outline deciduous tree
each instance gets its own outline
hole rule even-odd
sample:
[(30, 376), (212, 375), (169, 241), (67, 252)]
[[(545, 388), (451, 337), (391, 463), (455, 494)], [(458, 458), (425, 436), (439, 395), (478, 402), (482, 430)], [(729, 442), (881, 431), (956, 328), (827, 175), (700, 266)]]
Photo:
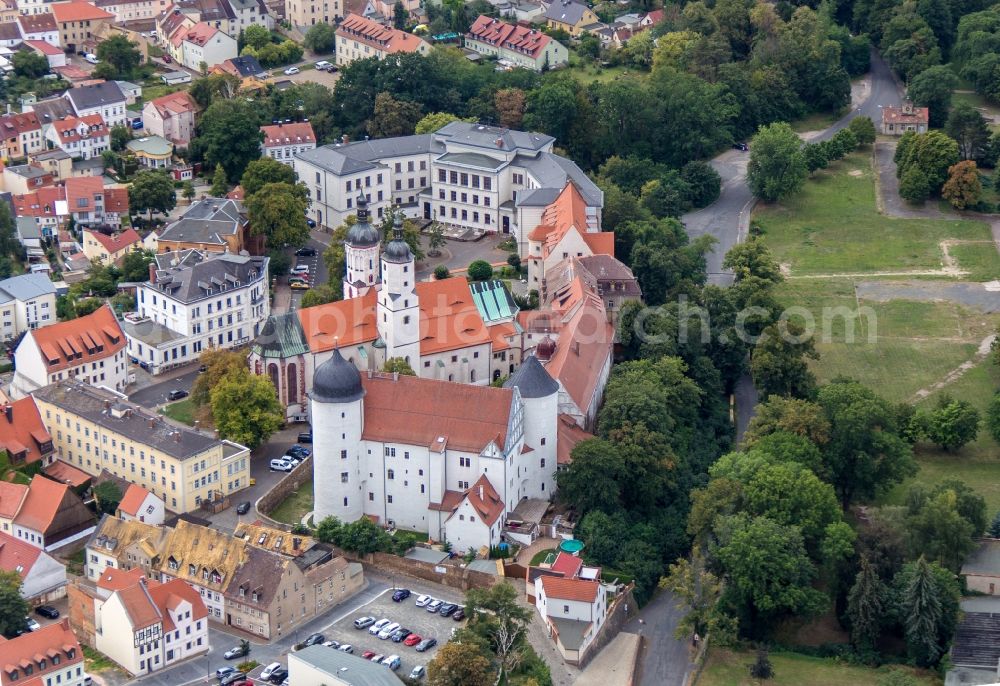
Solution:
[(243, 30), (243, 38), (244, 44), (258, 51), (271, 43), (271, 34), (265, 26), (256, 24), (252, 24)]
[(94, 487), (94, 495), (99, 508), (102, 513), (114, 516), (121, 501), (123, 496), (122, 490), (118, 483), (112, 480), (107, 480)]
[(917, 105), (929, 108), (929, 124), (933, 127), (940, 127), (944, 125), (948, 116), (953, 91), (957, 85), (957, 78), (950, 67), (940, 65), (927, 68), (913, 76), (906, 95)]
[(11, 62), (15, 75), (30, 79), (38, 79), (49, 71), (49, 65), (46, 57), (32, 50), (21, 50), (14, 53)]
[(246, 360), (244, 355), (238, 352), (222, 349), (213, 348), (202, 352), (198, 359), (200, 364), (206, 370), (198, 375), (192, 387), (191, 400), (197, 405), (203, 405), (209, 402), (211, 390), (221, 382), (223, 378), (246, 368)]
[(979, 161), (983, 156), (990, 137), (990, 133), (985, 120), (979, 111), (966, 102), (960, 102), (950, 111), (945, 127), (945, 132), (958, 143), (959, 153), (962, 160), (974, 160)]
[(224, 169), (221, 164), (217, 164), (213, 173), (212, 182), (209, 192), (210, 196), (218, 198), (225, 197), (228, 192), (228, 185), (226, 179), (226, 174)]
[(278, 182), (266, 184), (257, 192), (245, 199), (250, 225), (254, 234), (266, 236), (270, 246), (281, 246), (285, 245), (298, 246), (303, 245), (309, 238), (309, 228), (305, 218), (308, 204), (304, 186)]
[(852, 119), (848, 127), (851, 132), (855, 135), (858, 145), (870, 145), (876, 140), (876, 128), (870, 117), (859, 116)]
[(26, 618), (30, 610), (30, 604), (21, 594), (22, 580), (17, 571), (0, 571), (0, 634), (11, 637), (20, 631), (26, 630)]
[(786, 322), (784, 327), (776, 324), (769, 326), (764, 329), (751, 354), (750, 370), (757, 388), (764, 398), (773, 394), (796, 397), (809, 398), (815, 393), (816, 385), (815, 377), (808, 367), (807, 359), (818, 359), (819, 354), (816, 350), (812, 337), (807, 335), (802, 326), (792, 322)]
[(151, 222), (153, 212), (167, 213), (176, 206), (176, 193), (172, 180), (165, 171), (140, 171), (129, 186), (129, 196), (130, 212), (137, 213), (147, 211)]
[(271, 157), (262, 157), (249, 163), (240, 180), (240, 184), (246, 197), (255, 194), (265, 185), (271, 183), (284, 183), (290, 185), (295, 185), (295, 174), (291, 167)]
[(942, 197), (949, 201), (956, 209), (964, 209), (974, 207), (980, 202), (983, 190), (978, 170), (975, 162), (971, 160), (964, 160), (949, 168), (949, 177), (942, 188)]
[(415, 376), (416, 374), (408, 362), (403, 357), (395, 357), (387, 359), (383, 367), (383, 371), (387, 373), (397, 373), (401, 375)]
[(517, 88), (498, 89), (494, 97), (494, 105), (499, 116), (501, 127), (515, 129), (521, 129), (526, 106), (526, 96), (524, 90)]
[(133, 77), (142, 59), (141, 54), (134, 43), (122, 34), (116, 34), (98, 44), (96, 51), (97, 56), (101, 62), (110, 65), (114, 70), (116, 78), (125, 79)]
[(807, 170), (801, 140), (787, 123), (776, 123), (761, 128), (753, 139), (747, 173), (748, 183), (754, 195), (764, 200), (773, 201), (797, 192), (805, 181)]
[(479, 643), (467, 641), (449, 641), (441, 647), (428, 665), (427, 680), (429, 686), (494, 686), (496, 679), (496, 671), (487, 650)]
[(261, 121), (261, 113), (259, 107), (240, 98), (229, 100), (215, 100), (203, 114), (199, 122), (199, 137), (203, 146), (205, 163), (211, 167), (221, 164), (225, 171), (226, 178), (234, 181), (241, 178), (246, 167), (251, 161), (260, 157), (260, 145), (263, 135), (259, 128)]
[(939, 397), (936, 408), (927, 413), (924, 429), (928, 438), (946, 451), (956, 450), (977, 438), (981, 418), (978, 411), (972, 404), (965, 400), (955, 399), (946, 394)]
[(324, 22), (320, 22), (310, 27), (305, 36), (304, 40), (304, 44), (307, 49), (318, 54), (324, 54), (333, 52), (335, 45), (336, 34), (333, 26)]
[(368, 134), (376, 138), (411, 135), (414, 131), (417, 123), (421, 118), (421, 109), (420, 104), (406, 100), (397, 99), (387, 92), (383, 92), (376, 95), (373, 114), (367, 125)]
[(251, 374), (244, 366), (238, 371), (227, 374), (210, 390), (210, 401), (214, 423), (220, 436), (255, 449), (280, 427), (284, 420), (284, 410), (277, 397), (277, 391), (268, 378)]

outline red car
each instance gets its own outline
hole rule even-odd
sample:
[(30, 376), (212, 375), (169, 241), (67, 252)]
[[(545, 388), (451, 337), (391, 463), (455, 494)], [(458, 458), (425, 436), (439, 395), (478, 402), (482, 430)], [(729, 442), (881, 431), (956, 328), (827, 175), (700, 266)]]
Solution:
[(364, 659), (369, 660), (375, 655), (375, 651), (367, 650), (362, 653), (361, 657)]
[(170, 63), (173, 61), (172, 60), (169, 54), (165, 54), (162, 56), (162, 60), (166, 63)]
[(414, 633), (409, 635), (403, 642), (405, 646), (414, 646), (422, 641), (422, 637)]

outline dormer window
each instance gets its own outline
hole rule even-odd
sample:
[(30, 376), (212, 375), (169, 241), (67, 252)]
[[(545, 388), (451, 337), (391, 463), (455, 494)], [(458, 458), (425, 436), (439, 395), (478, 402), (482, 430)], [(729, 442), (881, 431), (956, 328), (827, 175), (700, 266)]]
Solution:
[(191, 576), (195, 576), (197, 572), (197, 567), (193, 564), (189, 564), (188, 574)]
[(19, 674), (18, 670), (15, 669), (10, 672), (9, 673), (9, 677), (11, 681), (15, 681), (19, 679)]
[(252, 600), (253, 602), (257, 602), (259, 599), (259, 595), (255, 590), (252, 594)]

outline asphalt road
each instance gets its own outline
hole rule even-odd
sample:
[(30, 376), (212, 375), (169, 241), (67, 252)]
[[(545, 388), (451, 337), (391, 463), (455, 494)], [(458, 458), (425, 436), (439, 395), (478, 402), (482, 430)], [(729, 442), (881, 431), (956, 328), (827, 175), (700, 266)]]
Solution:
[(870, 87), (867, 99), (856, 109), (849, 113), (813, 140), (820, 141), (829, 139), (838, 131), (848, 126), (851, 120), (858, 116), (866, 116), (872, 119), (878, 129), (880, 125), (882, 109), (887, 106), (899, 106), (902, 102), (902, 94), (900, 86), (885, 62), (876, 52), (872, 51), (871, 66), (869, 73)]
[(157, 380), (152, 384), (129, 393), (129, 399), (137, 404), (150, 409), (169, 402), (168, 395), (173, 389), (190, 391), (198, 374), (197, 365), (193, 364), (189, 370), (181, 375), (161, 380)]
[(644, 638), (640, 655), (640, 667), (636, 683), (642, 686), (680, 686), (684, 684), (688, 673), (692, 668), (688, 643), (674, 638), (674, 632), (684, 613), (676, 604), (674, 596), (668, 591), (662, 591), (645, 606), (640, 613), (626, 624), (623, 630), (632, 633), (637, 634)]

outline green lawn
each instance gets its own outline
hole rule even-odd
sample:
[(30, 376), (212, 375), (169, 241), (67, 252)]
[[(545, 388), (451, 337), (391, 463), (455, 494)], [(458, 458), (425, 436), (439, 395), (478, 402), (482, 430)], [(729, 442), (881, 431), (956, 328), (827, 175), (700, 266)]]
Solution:
[(554, 554), (558, 551), (555, 549), (546, 549), (540, 551), (534, 555), (531, 559), (530, 564), (532, 566), (537, 566), (545, 561), (546, 557), (551, 554), (555, 555)]
[(83, 650), (86, 670), (90, 673), (98, 673), (110, 670), (117, 670), (118, 666), (108, 657), (94, 649), (87, 646), (82, 646)]
[(838, 121), (843, 116), (843, 112), (817, 112), (790, 123), (794, 131), (801, 133), (824, 130)]
[(578, 63), (567, 68), (567, 72), (573, 75), (584, 87), (588, 86), (592, 83), (608, 83), (623, 75), (628, 74), (644, 76), (645, 72), (621, 66), (604, 68), (596, 64), (588, 64)]
[[(790, 653), (771, 653), (770, 658), (774, 671), (774, 678), (766, 682), (767, 686), (877, 686), (878, 680), (892, 668), (885, 667), (877, 669), (847, 664), (831, 659), (816, 658)], [(709, 651), (706, 667), (696, 682), (697, 686), (755, 686), (761, 683), (749, 677), (748, 666), (756, 659), (753, 652), (736, 652), (714, 648)], [(919, 682), (921, 686), (939, 684), (940, 680), (927, 674)], [(904, 667), (894, 667), (917, 675), (915, 670)]]
[(189, 397), (177, 402), (166, 405), (163, 409), (163, 414), (174, 420), (188, 425), (193, 426), (195, 421), (195, 407), (192, 399)]
[(299, 524), (304, 516), (313, 510), (313, 481), (310, 479), (275, 508), (268, 516), (274, 520), (292, 525)]
[[(874, 178), (868, 153), (856, 153), (809, 179), (800, 193), (780, 203), (760, 206), (753, 215), (765, 233), (766, 240), (779, 262), (789, 264), (793, 276), (816, 274), (846, 274), (882, 271), (936, 270), (942, 267), (943, 254), (939, 243), (947, 239), (991, 241), (990, 229), (984, 222), (907, 219), (892, 219), (879, 214), (876, 209)], [(976, 250), (974, 246), (964, 246), (972, 250), (959, 250), (959, 266), (963, 267), (962, 258), (973, 260), (969, 267), (978, 276), (1000, 272), (1000, 254)]]

